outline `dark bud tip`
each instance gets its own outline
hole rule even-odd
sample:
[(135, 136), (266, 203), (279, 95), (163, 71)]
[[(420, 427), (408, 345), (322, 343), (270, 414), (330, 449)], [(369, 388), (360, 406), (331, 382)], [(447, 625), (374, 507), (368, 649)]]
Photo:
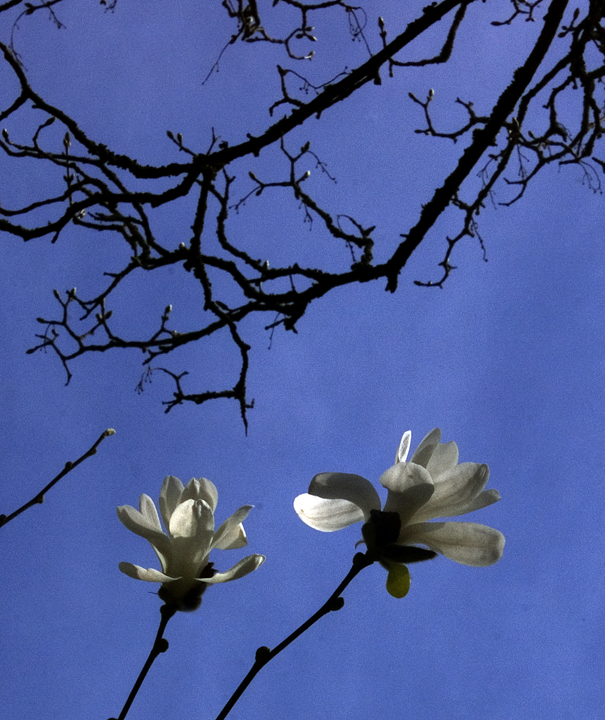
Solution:
[(330, 604), (329, 610), (332, 611), (337, 611), (341, 610), (344, 606), (345, 603), (344, 598), (340, 597), (336, 597), (338, 598), (334, 598)]
[(266, 646), (261, 646), (256, 650), (255, 657), (255, 662), (262, 665), (266, 664), (270, 660), (271, 652), (270, 648)]
[(163, 653), (167, 651), (169, 647), (169, 645), (168, 641), (164, 638), (161, 638), (158, 644), (158, 653)]

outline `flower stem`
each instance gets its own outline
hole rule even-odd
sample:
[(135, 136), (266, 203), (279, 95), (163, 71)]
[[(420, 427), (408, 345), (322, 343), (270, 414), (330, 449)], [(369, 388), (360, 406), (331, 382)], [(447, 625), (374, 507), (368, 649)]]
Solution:
[[(168, 605), (164, 605), (160, 608), (161, 618), (158, 630), (153, 646), (147, 659), (134, 685), (122, 710), (117, 720), (124, 720), (148, 672), (158, 655), (164, 652), (168, 649), (168, 642), (162, 637), (168, 622), (178, 610), (175, 606)], [(116, 720), (114, 717), (108, 720)]]
[(348, 585), (360, 571), (374, 562), (367, 554), (357, 553), (354, 557), (352, 566), (347, 575), (324, 604), (306, 621), (272, 650), (267, 647), (262, 647), (257, 650), (254, 664), (217, 717), (216, 720), (224, 720), (260, 670), (271, 660), (326, 614), (341, 609), (344, 603), (341, 594)]

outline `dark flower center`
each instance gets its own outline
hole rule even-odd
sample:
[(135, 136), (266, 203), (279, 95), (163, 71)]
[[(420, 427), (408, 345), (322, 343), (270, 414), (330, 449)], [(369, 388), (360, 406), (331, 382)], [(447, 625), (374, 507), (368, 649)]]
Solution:
[[(198, 582), (183, 595), (178, 597), (174, 597), (171, 590), (171, 583), (167, 583), (163, 584), (158, 593), (159, 597), (168, 605), (176, 606), (179, 611), (191, 612), (196, 610), (200, 607), (202, 600), (202, 596), (208, 587), (207, 583)], [(217, 572), (214, 568), (212, 562), (208, 562), (198, 575), (198, 578), (212, 578)], [(181, 582), (177, 580), (176, 583)]]
[(379, 561), (389, 561), (402, 564), (424, 561), (436, 557), (437, 553), (421, 547), (400, 545), (396, 544), (401, 530), (401, 521), (398, 513), (372, 510), (370, 514), (370, 519), (362, 526), (362, 534), (368, 549), (368, 555)]
[(375, 510), (371, 510), (370, 515), (370, 519), (362, 526), (362, 535), (370, 553), (380, 555), (385, 546), (395, 543), (398, 539), (401, 528), (401, 521), (398, 513), (394, 512), (387, 512)]

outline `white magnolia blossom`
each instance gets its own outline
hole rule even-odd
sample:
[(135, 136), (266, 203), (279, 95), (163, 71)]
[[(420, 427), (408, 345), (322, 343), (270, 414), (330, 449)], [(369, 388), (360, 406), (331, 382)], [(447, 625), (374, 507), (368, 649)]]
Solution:
[(425, 437), (411, 459), (407, 461), (411, 435), (409, 431), (403, 435), (396, 457), (396, 463), (380, 476), (380, 483), (389, 491), (383, 508), (375, 487), (366, 479), (358, 475), (343, 473), (322, 473), (314, 477), (307, 493), (297, 497), (293, 505), (299, 517), (312, 528), (325, 532), (337, 531), (357, 522), (364, 522), (362, 533), (369, 552), (389, 570), (388, 590), (396, 596), (404, 596), (410, 577), (402, 564), (432, 557), (433, 553), (414, 546), (423, 545), (461, 564), (473, 566), (488, 566), (498, 561), (502, 555), (505, 539), (499, 531), (481, 524), (449, 521), (426, 522), (436, 518), (447, 518), (466, 514), (492, 504), (501, 499), (498, 490), (484, 490), (489, 476), (488, 465), (473, 463), (458, 463), (458, 448), (454, 442), (440, 444), (441, 432), (437, 427)]
[(147, 569), (125, 562), (119, 564), (120, 570), (130, 577), (145, 581), (163, 583), (159, 595), (167, 604), (175, 606), (180, 610), (195, 610), (201, 604), (201, 595), (209, 584), (223, 583), (238, 579), (257, 569), (265, 560), (264, 556), (256, 554), (246, 557), (226, 572), (216, 572), (208, 558), (212, 549), (237, 549), (247, 546), (246, 535), (242, 524), (252, 507), (248, 505), (241, 507), (214, 532), (214, 513), (219, 498), (215, 485), (205, 478), (193, 479), (184, 487), (180, 480), (173, 476), (167, 476), (163, 482), (159, 499), (160, 512), (168, 534), (163, 532), (157, 510), (152, 499), (146, 493), (140, 496), (138, 512), (134, 507), (126, 505), (117, 508), (118, 519), (130, 530), (148, 540), (159, 558), (163, 570)]

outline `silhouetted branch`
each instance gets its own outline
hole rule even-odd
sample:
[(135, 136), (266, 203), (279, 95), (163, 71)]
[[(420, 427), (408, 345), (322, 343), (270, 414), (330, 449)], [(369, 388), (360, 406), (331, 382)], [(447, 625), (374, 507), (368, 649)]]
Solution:
[(331, 612), (340, 610), (344, 605), (342, 593), (359, 572), (373, 563), (368, 554), (357, 553), (354, 557), (352, 566), (347, 575), (323, 605), (306, 621), (272, 650), (267, 647), (261, 647), (257, 650), (255, 660), (250, 670), (217, 717), (216, 720), (224, 720), (261, 669), (287, 647), (323, 617)]
[(115, 430), (109, 429), (104, 431), (91, 448), (75, 461), (68, 461), (62, 471), (54, 478), (38, 493), (29, 501), (9, 515), (0, 514), (0, 528), (9, 522), (34, 505), (43, 503), (47, 492), (57, 483), (85, 460), (95, 454), (98, 447), (105, 438), (115, 434)]
[[(124, 720), (142, 685), (153, 663), (159, 655), (167, 651), (169, 647), (168, 641), (163, 636), (169, 620), (174, 616), (177, 611), (176, 607), (166, 604), (160, 607), (161, 618), (158, 630), (152, 648), (146, 661), (133, 687), (117, 720)], [(111, 718), (108, 720), (116, 720), (116, 718)]]
[[(320, 42), (321, 33), (309, 23), (311, 12), (320, 22), (324, 12), (346, 12), (352, 36), (365, 42), (369, 56), (356, 67), (345, 66), (326, 80), (310, 78), (287, 64), (277, 65), (278, 96), (268, 104), (267, 125), (234, 144), (210, 127), (210, 142), (200, 150), (177, 130), (166, 133), (179, 161), (146, 165), (91, 138), (73, 117), (43, 99), (34, 89), (10, 47), (0, 43), (6, 67), (18, 81), (18, 91), (0, 106), (1, 135), (0, 152), (15, 160), (37, 161), (47, 167), (49, 180), (46, 195), (10, 206), (0, 201), (0, 231), (28, 242), (47, 237), (56, 242), (70, 225), (82, 233), (110, 233), (104, 237), (125, 242), (127, 254), (106, 270), (103, 290), (92, 296), (75, 290), (54, 294), (60, 306), (56, 316), (37, 318), (44, 329), (31, 351), (51, 349), (57, 354), (70, 380), (72, 361), (84, 354), (132, 348), (144, 353), (145, 374), (137, 387), (140, 392), (156, 368), (171, 377), (176, 387), (165, 405), (167, 411), (184, 402), (202, 403), (219, 398), (235, 399), (245, 424), (249, 407), (246, 385), (251, 343), (244, 328), (244, 320), (269, 312), (268, 331), (280, 327), (295, 332), (309, 305), (340, 286), (384, 280), (387, 291), (394, 292), (405, 264), (441, 218), (454, 228), (446, 234), (441, 277), (416, 283), (441, 287), (453, 270), (456, 245), (466, 237), (477, 240), (485, 260), (486, 246), (477, 221), (488, 202), (507, 207), (523, 198), (530, 183), (547, 165), (577, 166), (587, 187), (600, 193), (605, 162), (601, 154), (604, 121), (605, 35), (603, 2), (591, 0), (564, 20), (568, 0), (509, 0), (513, 11), (506, 20), (487, 21), (513, 34), (518, 20), (533, 21), (546, 9), (532, 47), (521, 56), (492, 108), (482, 98), (455, 99), (464, 116), (452, 125), (449, 109), (435, 92), (409, 93), (413, 109), (421, 110), (424, 126), (411, 131), (433, 142), (451, 141), (459, 153), (400, 236), (388, 239), (380, 230), (380, 218), (368, 218), (335, 206), (326, 193), (319, 194), (315, 175), (336, 181), (323, 160), (299, 133), (312, 131), (327, 113), (363, 89), (376, 103), (387, 89), (380, 72), (411, 74), (431, 65), (435, 73), (450, 62), (454, 48), (461, 53), (460, 30), (468, 21), (467, 7), (476, 2), (478, 13), (490, 13), (492, 4), (470, 0), (445, 0), (429, 5), (388, 41), (386, 22), (379, 17), (374, 36), (361, 8), (336, 0), (307, 4), (294, 0), (281, 0), (272, 9), (244, 0), (224, 0), (225, 22), (235, 23), (228, 44), (267, 42), (284, 46), (288, 61), (309, 56), (294, 50), (294, 44)], [(119, 288), (160, 268), (172, 268), (198, 285), (203, 310), (197, 327), (184, 329), (171, 321), (168, 307), (152, 330), (135, 337), (120, 330), (126, 309), (113, 301)], [(319, 234), (332, 256), (329, 265), (301, 259), (294, 244), (284, 239), (281, 262), (276, 262), (261, 233), (251, 239), (241, 228), (247, 212), (268, 197), (294, 201), (302, 211), (302, 221)], [(184, 370), (154, 366), (157, 358), (219, 333), (226, 334), (239, 360), (239, 370), (226, 388), (187, 389), (192, 376)], [(186, 198), (193, 210), (188, 233), (167, 241), (159, 234), (155, 211)], [(282, 6), (296, 10), (294, 27), (278, 37), (269, 30)], [(28, 140), (23, 140), (20, 119), (34, 110), (40, 118)], [(439, 50), (424, 53), (420, 41), (430, 32)], [(257, 164), (276, 147), (283, 163)], [(267, 209), (266, 228), (280, 224)], [(365, 168), (357, 168), (368, 184), (374, 181)]]

